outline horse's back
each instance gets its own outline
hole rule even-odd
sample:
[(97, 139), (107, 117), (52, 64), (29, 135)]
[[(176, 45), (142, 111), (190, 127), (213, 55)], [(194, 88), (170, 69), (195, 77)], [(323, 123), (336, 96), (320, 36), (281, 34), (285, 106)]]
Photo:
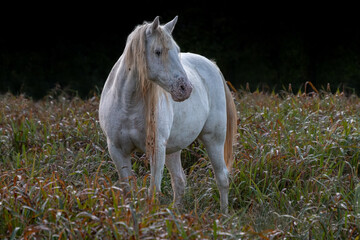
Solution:
[[(204, 86), (204, 90), (206, 90), (207, 96), (209, 99), (209, 104), (210, 108), (216, 108), (220, 107), (225, 106), (226, 103), (224, 85), (224, 80), (220, 71), (218, 67), (214, 62), (203, 56), (197, 54), (189, 53), (182, 53), (180, 58), (185, 69), (187, 73), (192, 72), (188, 76), (191, 82), (197, 81), (201, 81)], [(194, 77), (194, 72), (197, 77)], [(215, 99), (217, 101), (211, 101)]]

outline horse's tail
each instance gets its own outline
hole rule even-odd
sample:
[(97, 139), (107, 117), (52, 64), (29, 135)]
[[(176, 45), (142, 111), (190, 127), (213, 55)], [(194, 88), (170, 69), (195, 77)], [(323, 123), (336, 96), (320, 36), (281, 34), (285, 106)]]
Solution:
[(233, 143), (235, 135), (237, 131), (237, 113), (235, 103), (229, 88), (226, 83), (224, 76), (223, 78), (226, 100), (227, 121), (226, 136), (224, 147), (224, 159), (228, 170), (231, 172), (234, 160), (233, 151)]

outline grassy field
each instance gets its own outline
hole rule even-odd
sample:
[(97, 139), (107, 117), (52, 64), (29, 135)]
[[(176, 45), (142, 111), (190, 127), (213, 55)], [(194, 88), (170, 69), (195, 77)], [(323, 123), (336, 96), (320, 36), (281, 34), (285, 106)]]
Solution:
[(236, 102), (240, 117), (235, 155), (236, 159), (231, 177), (229, 200), (229, 216), (219, 214), (219, 195), (206, 152), (201, 143), (195, 142), (183, 153), (183, 161), (188, 183), (186, 191), (184, 212), (179, 213), (171, 207), (172, 193), (169, 174), (165, 171), (162, 187), (164, 195), (154, 202), (147, 200), (147, 188), (149, 181), (149, 166), (140, 153), (134, 153), (132, 160), (138, 183), (130, 199), (124, 199), (117, 183), (118, 176), (114, 165), (108, 154), (104, 137), (99, 126), (97, 112), (99, 101), (97, 96), (87, 100), (76, 98), (67, 99), (63, 94), (56, 97), (49, 96), (43, 100), (35, 102), (22, 96), (0, 95), (0, 239), (310, 239), (359, 239), (360, 235), (360, 98), (354, 97), (345, 98), (340, 92), (335, 94), (324, 92), (312, 95), (282, 93), (278, 94), (264, 94), (257, 92), (238, 92)]

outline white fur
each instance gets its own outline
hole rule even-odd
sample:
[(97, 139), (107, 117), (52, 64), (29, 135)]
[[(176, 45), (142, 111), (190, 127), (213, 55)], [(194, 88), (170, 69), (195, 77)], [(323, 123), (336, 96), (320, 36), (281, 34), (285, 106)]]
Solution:
[[(224, 146), (227, 120), (225, 90), (222, 74), (214, 63), (202, 56), (190, 53), (178, 53), (178, 48), (176, 44), (171, 44), (169, 51), (169, 63), (171, 67), (162, 72), (159, 60), (153, 59), (148, 68), (151, 79), (162, 87), (165, 91), (160, 92), (157, 108), (157, 123), (156, 160), (151, 162), (151, 179), (150, 193), (155, 188), (159, 193), (163, 170), (165, 164), (170, 172), (174, 194), (174, 202), (176, 206), (181, 205), (186, 179), (181, 165), (180, 152), (198, 138), (203, 142), (206, 148), (214, 170), (221, 198), (221, 209), (226, 213), (228, 202), (228, 191), (229, 185), (227, 168), (224, 159)], [(137, 92), (137, 79), (127, 72), (127, 66), (122, 55), (111, 71), (102, 92), (99, 111), (100, 124), (106, 136), (110, 155), (117, 167), (121, 181), (128, 183), (128, 179), (132, 177), (130, 155), (136, 149), (146, 152), (145, 138), (146, 139), (144, 100)], [(189, 98), (180, 102), (174, 101), (168, 89), (169, 85), (167, 81), (176, 81), (169, 76), (180, 76), (189, 80), (193, 88)], [(163, 26), (157, 26), (171, 32), (176, 22), (177, 18)], [(146, 54), (151, 55), (151, 51), (147, 49)], [(160, 72), (160, 77), (156, 76), (156, 72)], [(153, 27), (157, 19), (149, 27)]]

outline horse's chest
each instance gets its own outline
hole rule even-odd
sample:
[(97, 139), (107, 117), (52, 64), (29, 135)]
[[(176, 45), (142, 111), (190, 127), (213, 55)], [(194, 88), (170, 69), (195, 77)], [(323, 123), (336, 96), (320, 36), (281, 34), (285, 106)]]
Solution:
[(107, 131), (109, 136), (117, 145), (122, 146), (129, 146), (125, 148), (138, 148), (144, 151), (145, 147), (145, 142), (144, 140), (146, 136), (145, 121), (145, 117), (140, 113), (134, 113), (126, 111), (113, 111), (112, 118), (109, 122), (108, 120)]
[(127, 128), (127, 138), (138, 148), (144, 151), (145, 147), (146, 130), (145, 125), (145, 116), (144, 116), (137, 114), (135, 115), (131, 115), (124, 121), (125, 127), (126, 130)]

